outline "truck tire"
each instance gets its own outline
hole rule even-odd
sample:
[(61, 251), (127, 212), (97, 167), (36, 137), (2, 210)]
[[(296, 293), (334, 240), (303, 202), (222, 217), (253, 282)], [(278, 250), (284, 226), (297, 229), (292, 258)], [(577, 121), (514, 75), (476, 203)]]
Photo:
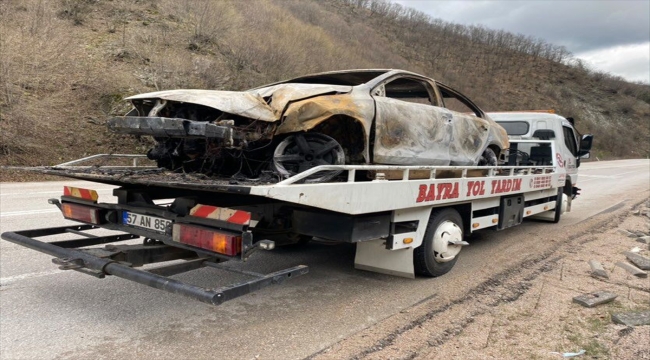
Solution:
[(558, 223), (560, 220), (562, 212), (563, 191), (563, 187), (559, 187), (557, 196), (554, 214), (554, 218), (552, 222), (553, 223)]
[(458, 255), (463, 245), (449, 243), (450, 240), (459, 242), (463, 240), (463, 223), (460, 214), (454, 209), (449, 208), (444, 210), (433, 211), (430, 217), (424, 237), (423, 243), (414, 250), (414, 267), (416, 274), (432, 277), (440, 276), (450, 271), (458, 259)]

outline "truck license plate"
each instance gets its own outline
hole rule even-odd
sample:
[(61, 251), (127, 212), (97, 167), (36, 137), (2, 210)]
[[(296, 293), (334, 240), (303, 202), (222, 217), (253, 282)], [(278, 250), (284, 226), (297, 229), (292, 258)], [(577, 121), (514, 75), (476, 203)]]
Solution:
[(167, 229), (171, 228), (171, 221), (166, 219), (124, 211), (123, 212), (123, 224), (146, 229), (154, 231), (160, 233), (166, 233)]

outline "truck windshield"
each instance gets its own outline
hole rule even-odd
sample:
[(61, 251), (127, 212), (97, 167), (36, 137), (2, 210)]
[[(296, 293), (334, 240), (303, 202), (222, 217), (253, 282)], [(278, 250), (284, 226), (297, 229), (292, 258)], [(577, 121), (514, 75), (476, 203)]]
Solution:
[(524, 121), (497, 121), (497, 123), (503, 127), (506, 131), (508, 135), (515, 136), (524, 135), (528, 133), (529, 129), (529, 123)]

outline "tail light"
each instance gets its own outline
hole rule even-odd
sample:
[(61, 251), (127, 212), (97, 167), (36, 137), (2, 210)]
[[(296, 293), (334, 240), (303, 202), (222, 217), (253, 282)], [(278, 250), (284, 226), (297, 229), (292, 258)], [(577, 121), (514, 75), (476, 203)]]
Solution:
[(242, 236), (227, 234), (204, 228), (182, 224), (174, 224), (172, 233), (174, 241), (208, 250), (230, 256), (235, 256), (241, 252)]
[(65, 218), (73, 220), (76, 220), (88, 223), (97, 224), (101, 224), (100, 209), (82, 205), (67, 203), (62, 203), (61, 208), (62, 212)]

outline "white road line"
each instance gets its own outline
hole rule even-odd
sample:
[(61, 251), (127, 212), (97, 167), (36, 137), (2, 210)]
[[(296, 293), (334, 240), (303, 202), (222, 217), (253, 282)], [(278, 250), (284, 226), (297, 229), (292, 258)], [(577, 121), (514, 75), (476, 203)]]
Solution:
[(614, 179), (618, 177), (619, 176), (613, 175), (594, 175), (580, 174), (577, 176), (582, 177), (593, 178), (597, 178)]
[(647, 174), (647, 172), (633, 171), (628, 171), (630, 172), (626, 172), (617, 174), (617, 176), (622, 176), (628, 174), (636, 173), (641, 174)]
[(52, 275), (64, 272), (62, 270), (52, 270), (48, 271), (34, 273), (30, 273), (13, 276), (8, 277), (0, 278), (0, 286), (5, 286), (18, 281), (26, 279), (38, 277)]
[(58, 209), (55, 208), (51, 209), (29, 210), (24, 211), (20, 211), (4, 212), (0, 213), (0, 217), (19, 216), (35, 214), (55, 213), (61, 211)]
[(631, 164), (629, 165), (621, 165), (611, 166), (587, 167), (582, 168), (580, 169), (584, 171), (595, 170), (613, 169), (615, 168), (636, 167), (643, 167), (644, 169), (648, 167), (648, 164)]

